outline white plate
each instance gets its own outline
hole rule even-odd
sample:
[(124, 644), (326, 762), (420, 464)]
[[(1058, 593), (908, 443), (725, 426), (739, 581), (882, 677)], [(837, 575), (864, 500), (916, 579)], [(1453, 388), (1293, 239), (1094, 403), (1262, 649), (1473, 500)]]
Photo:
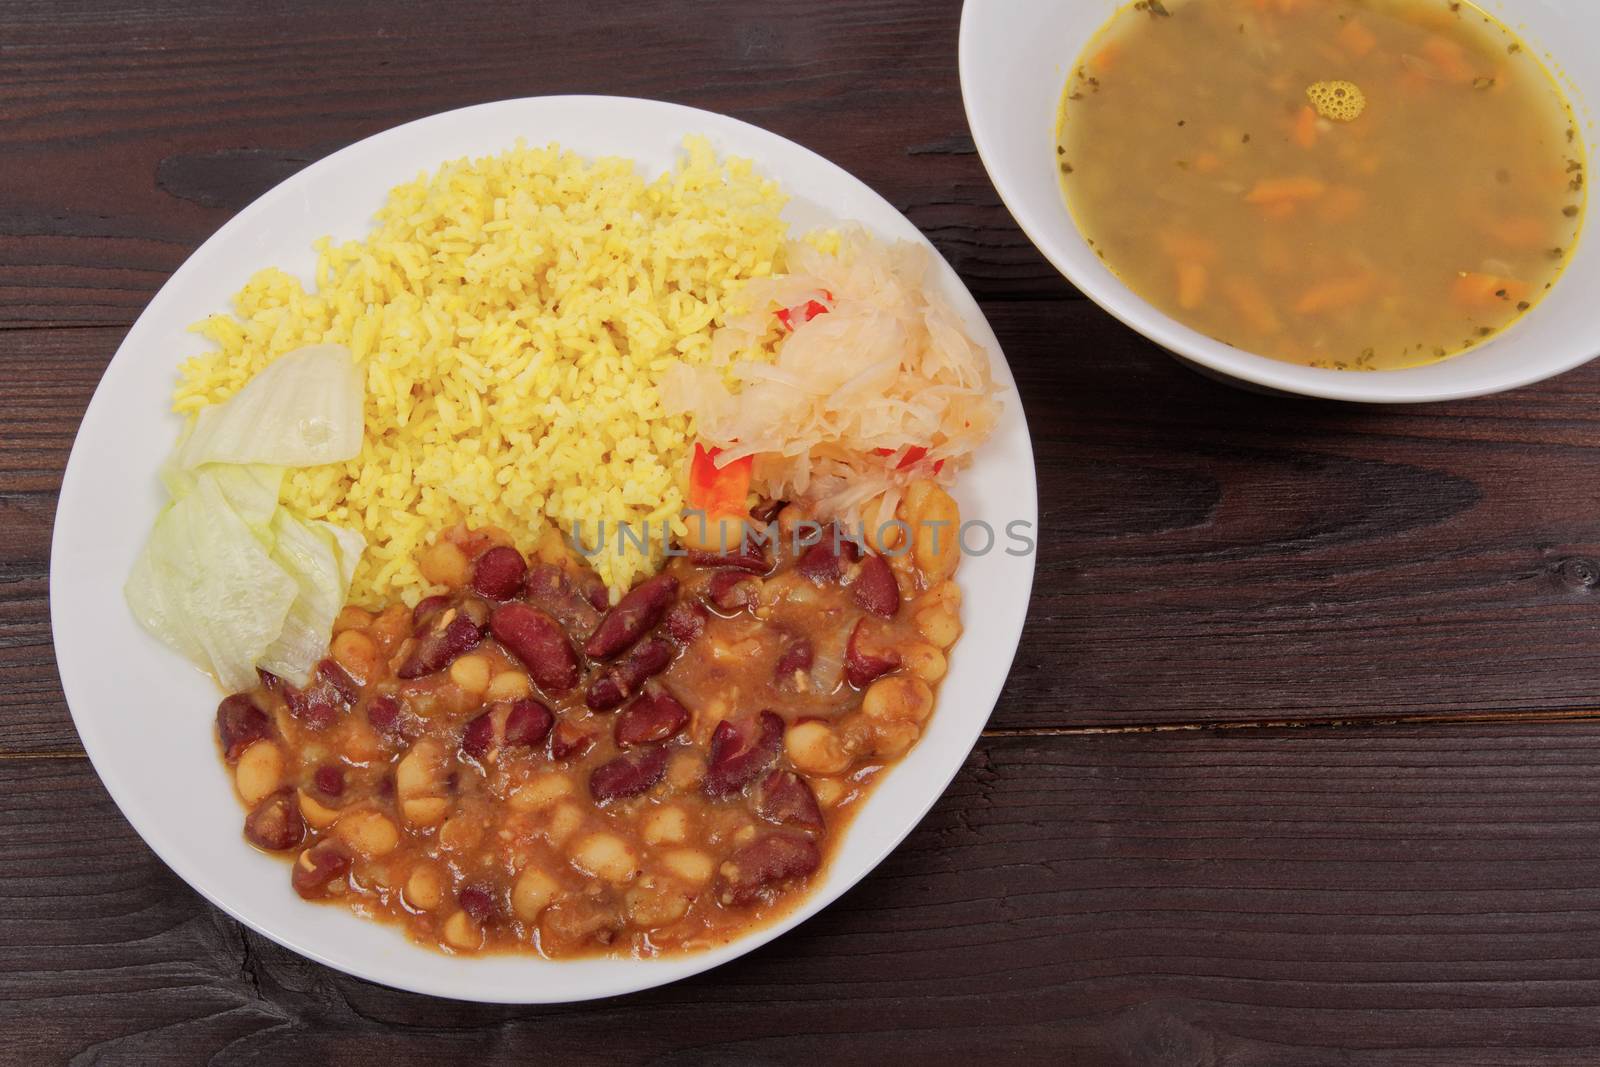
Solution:
[[(389, 188), (456, 157), (502, 152), (520, 137), (535, 145), (553, 141), (587, 155), (622, 154), (653, 175), (671, 164), (684, 135), (705, 133), (718, 151), (749, 157), (793, 198), (784, 216), (799, 230), (841, 220), (857, 219), (882, 236), (927, 242), (910, 222), (859, 180), (805, 148), (743, 122), (690, 108), (638, 99), (575, 96), (510, 100), (421, 119), (354, 144), (285, 181), (231, 220), (181, 267), (140, 316), (106, 371), (83, 420), (66, 472), (55, 524), (51, 570), (51, 605), (57, 662), (76, 727), (100, 777), (130, 823), (169, 866), (210, 901), (263, 935), (322, 963), (376, 982), (428, 994), (488, 1002), (563, 1002), (618, 994), (670, 982), (738, 957), (811, 916), (862, 878), (917, 824), (962, 765), (995, 704), (1015, 653), (1031, 589), (1034, 557), (993, 552), (963, 561), (966, 635), (956, 650), (928, 732), (865, 803), (813, 893), (787, 918), (715, 951), (663, 959), (548, 962), (531, 956), (452, 957), (411, 944), (396, 927), (357, 918), (342, 907), (303, 903), (290, 888), (287, 863), (252, 850), (241, 838), (243, 816), (213, 742), (217, 686), (140, 630), (122, 601), (122, 585), (162, 502), (155, 473), (180, 428), (168, 405), (178, 362), (205, 347), (186, 327), (222, 308), (255, 270), (274, 264), (309, 279), (318, 236), (360, 237)], [(984, 519), (1002, 534), (1008, 522), (1024, 522), (1036, 538), (1036, 489), (1030, 441), (1015, 386), (991, 329), (953, 270), (941, 259), (942, 286), (974, 338), (990, 350), (1007, 409), (1002, 424), (956, 491), (965, 518)]]
[[(1281, 362), (1215, 341), (1159, 311), (1119, 280), (1087, 245), (1068, 212), (1058, 181), (1055, 134), (1058, 108), (1070, 69), (1091, 38), (1127, 0), (967, 0), (963, 7), (959, 52), (963, 98), (977, 150), (1000, 196), (1027, 236), (1066, 278), (1115, 317), (1178, 356), (1220, 376), (1287, 393), (1367, 403), (1430, 402), (1483, 395), (1530, 384), (1581, 365), (1600, 354), (1600, 316), (1593, 313), (1594, 293), (1600, 289), (1600, 240), (1595, 237), (1597, 208), (1590, 202), (1577, 248), (1556, 286), (1530, 314), (1494, 338), (1461, 355), (1420, 367), (1372, 373), (1336, 371)], [(1592, 179), (1597, 138), (1595, 109), (1600, 106), (1600, 3), (1595, 0), (1475, 0), (1520, 35), (1558, 77), (1580, 121)]]

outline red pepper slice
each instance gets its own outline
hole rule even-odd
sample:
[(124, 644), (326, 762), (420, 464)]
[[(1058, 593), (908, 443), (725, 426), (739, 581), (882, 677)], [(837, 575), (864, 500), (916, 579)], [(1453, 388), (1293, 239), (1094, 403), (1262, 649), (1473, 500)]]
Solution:
[(714, 462), (723, 450), (714, 446), (708, 447), (696, 442), (691, 462), (688, 497), (691, 507), (710, 515), (743, 515), (752, 478), (754, 456), (747, 456), (720, 467)]
[[(805, 304), (777, 310), (775, 316), (784, 329), (791, 332), (799, 325), (831, 310), (828, 305), (815, 300), (808, 300)], [(831, 293), (824, 291), (823, 296), (830, 302), (834, 299)]]
[[(896, 465), (895, 470), (902, 470), (907, 469), (926, 457), (929, 450), (925, 446), (908, 446), (903, 457)], [(886, 457), (893, 456), (897, 450), (884, 448), (876, 448), (873, 453)], [(941, 459), (934, 463), (932, 470), (936, 474), (942, 470), (945, 461)]]

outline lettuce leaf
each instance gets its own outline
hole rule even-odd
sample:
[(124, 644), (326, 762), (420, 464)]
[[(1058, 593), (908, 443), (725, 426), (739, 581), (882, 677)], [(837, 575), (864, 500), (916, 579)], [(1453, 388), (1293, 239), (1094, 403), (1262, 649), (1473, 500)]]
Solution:
[(125, 585), (125, 597), (140, 624), (234, 692), (254, 686), (258, 666), (302, 686), (327, 649), (334, 620), (342, 608), (366, 542), (360, 534), (323, 522), (304, 521), (279, 504), (286, 467), (316, 465), (352, 458), (359, 452), (362, 433), (362, 377), (348, 350), (335, 344), (297, 349), (266, 366), (227, 403), (203, 409), (184, 434), (159, 474), (173, 501), (157, 521)]
[(228, 503), (243, 520), (253, 528), (262, 529), (268, 526), (277, 510), (285, 468), (258, 464), (241, 465), (217, 463), (204, 465), (191, 471), (178, 466), (174, 456), (161, 468), (160, 477), (172, 499), (180, 499), (193, 492), (198, 476), (203, 473), (211, 475)]
[(295, 580), (270, 555), (271, 548), (229, 502), (213, 472), (198, 473), (191, 490), (162, 512), (125, 586), (125, 596), (136, 618), (147, 630), (212, 675), (231, 693), (256, 685), (255, 665), (280, 634), (299, 591)]
[(314, 466), (351, 459), (360, 453), (363, 431), (364, 381), (350, 351), (339, 344), (306, 346), (279, 357), (253, 376), (229, 401), (202, 409), (178, 451), (177, 466), (186, 471), (211, 463), (258, 464), (287, 467)]
[(273, 538), (272, 559), (295, 581), (298, 593), (284, 620), (280, 634), (257, 662), (262, 667), (303, 687), (307, 682), (312, 668), (328, 647), (334, 620), (342, 608), (366, 541), (360, 534), (323, 522), (303, 522), (280, 507), (272, 517), (270, 531)]

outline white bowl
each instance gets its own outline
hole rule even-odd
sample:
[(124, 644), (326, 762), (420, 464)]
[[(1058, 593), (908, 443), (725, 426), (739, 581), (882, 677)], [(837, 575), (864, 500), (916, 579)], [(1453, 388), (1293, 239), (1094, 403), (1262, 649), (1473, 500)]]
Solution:
[[(1588, 211), (1577, 251), (1558, 284), (1533, 311), (1508, 330), (1471, 351), (1433, 365), (1385, 372), (1343, 372), (1295, 365), (1247, 352), (1210, 339), (1153, 307), (1113, 275), (1087, 245), (1067, 211), (1056, 173), (1055, 144), (1057, 110), (1068, 74), (1090, 38), (1123, 4), (1118, 0), (967, 0), (962, 13), (959, 53), (965, 107), (977, 149), (1000, 196), (1025, 233), (1066, 278), (1115, 317), (1182, 358), (1216, 374), (1271, 389), (1317, 397), (1379, 403), (1437, 401), (1487, 394), (1518, 387), (1564, 372), (1600, 355), (1600, 316), (1593, 307), (1600, 285), (1600, 244), (1593, 210)], [(1477, 0), (1536, 49), (1560, 79), (1578, 115), (1586, 148), (1592, 154), (1596, 136), (1592, 107), (1600, 107), (1600, 3), (1595, 0)]]
[(643, 961), (602, 959), (550, 962), (528, 955), (448, 956), (410, 943), (395, 927), (362, 920), (341, 907), (306, 903), (292, 891), (287, 862), (252, 850), (241, 837), (243, 816), (213, 739), (218, 687), (136, 626), (120, 589), (162, 503), (156, 472), (180, 428), (168, 405), (178, 362), (204, 346), (187, 325), (222, 308), (257, 268), (275, 264), (310, 280), (314, 239), (330, 233), (341, 239), (362, 235), (388, 189), (448, 160), (503, 151), (520, 137), (539, 145), (553, 140), (587, 155), (630, 156), (653, 175), (671, 164), (685, 134), (706, 134), (718, 151), (748, 157), (792, 196), (784, 217), (800, 230), (852, 218), (884, 237), (927, 242), (914, 226), (881, 197), (833, 163), (774, 134), (724, 116), (654, 101), (604, 97), (547, 97), (486, 104), (419, 120), (353, 144), (280, 184), (234, 218), (189, 258), (146, 308), (113, 358), (84, 417), (68, 464), (55, 521), (50, 580), (53, 636), (62, 682), (79, 735), (109, 793), (148, 845), (196, 890), (240, 921), (293, 950), (354, 975), (412, 991), (489, 1002), (561, 1002), (613, 995), (673, 981), (741, 955), (803, 921), (861, 879), (917, 824), (963, 764), (995, 704), (1015, 653), (1031, 590), (1034, 556), (1007, 556), (1006, 525), (1020, 520), (1036, 538), (1036, 488), (1029, 436), (1013, 380), (991, 328), (953, 270), (935, 253), (939, 284), (975, 340), (988, 349), (1007, 409), (1000, 426), (955, 488), (964, 518), (987, 520), (1003, 539), (993, 553), (966, 558), (959, 574), (968, 633), (954, 652), (929, 729), (864, 803), (809, 897), (784, 919), (710, 952)]

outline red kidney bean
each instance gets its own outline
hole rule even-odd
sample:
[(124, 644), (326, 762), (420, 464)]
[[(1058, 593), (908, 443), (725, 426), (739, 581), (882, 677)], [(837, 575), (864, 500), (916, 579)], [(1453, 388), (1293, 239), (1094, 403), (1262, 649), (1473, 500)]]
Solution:
[(552, 758), (562, 760), (581, 755), (591, 747), (594, 741), (594, 735), (581, 729), (569, 722), (561, 720), (554, 725), (550, 735), (550, 750)]
[(341, 796), (344, 788), (344, 771), (338, 764), (323, 764), (313, 772), (312, 781), (313, 787), (326, 797), (335, 798)]
[(472, 587), (479, 594), (493, 601), (504, 601), (516, 596), (523, 585), (527, 570), (526, 564), (521, 555), (516, 549), (508, 546), (495, 546), (482, 553), (473, 564)]
[(804, 576), (816, 583), (821, 584), (839, 580), (847, 563), (857, 560), (860, 556), (860, 549), (857, 543), (848, 537), (837, 526), (831, 525), (822, 530), (820, 540), (804, 549), (796, 564), (796, 569)]
[(776, 760), (781, 749), (785, 727), (782, 719), (771, 710), (763, 710), (754, 723), (747, 721), (736, 725), (732, 720), (723, 719), (712, 733), (704, 782), (705, 793), (713, 797), (727, 796), (740, 791), (752, 782)]
[(587, 691), (586, 703), (592, 710), (603, 711), (617, 707), (630, 696), (637, 692), (646, 680), (664, 671), (671, 662), (674, 650), (669, 641), (652, 636), (640, 642), (619, 661), (595, 675)]
[(413, 627), (414, 634), (420, 634), (449, 606), (451, 599), (448, 595), (434, 595), (421, 599), (412, 611)]
[(756, 811), (763, 818), (778, 824), (789, 824), (809, 829), (823, 829), (824, 821), (820, 807), (811, 788), (801, 776), (791, 771), (774, 770), (758, 784), (755, 794)]
[(862, 561), (856, 577), (851, 586), (851, 593), (856, 603), (865, 610), (885, 618), (892, 618), (896, 613), (900, 604), (899, 588), (889, 564), (879, 555), (869, 553)]
[(594, 769), (590, 777), (590, 791), (594, 800), (601, 803), (641, 795), (659, 782), (665, 774), (668, 753), (664, 745), (651, 748), (636, 750), (617, 757)]
[(665, 623), (671, 636), (680, 643), (686, 645), (701, 635), (707, 620), (707, 611), (701, 604), (688, 601), (678, 601), (667, 613)]
[(585, 645), (585, 652), (594, 659), (608, 659), (634, 643), (647, 631), (659, 623), (677, 590), (677, 579), (663, 573), (646, 580), (626, 594), (606, 615)]
[(354, 704), (360, 697), (360, 685), (338, 663), (330, 658), (326, 658), (319, 663), (316, 671), (318, 680), (324, 682), (336, 692), (346, 707)]
[(466, 616), (479, 628), (480, 632), (486, 630), (492, 609), (488, 603), (476, 597), (465, 597), (458, 603), (458, 608), (461, 614)]
[(481, 762), (495, 746), (494, 712), (490, 711), (481, 714), (469, 722), (462, 733), (461, 749), (465, 754)]
[(641, 694), (619, 714), (614, 727), (614, 737), (618, 746), (627, 747), (667, 740), (676, 735), (687, 725), (690, 716), (686, 708), (670, 694), (664, 691)]
[(758, 599), (759, 591), (756, 578), (744, 571), (723, 569), (715, 572), (709, 581), (707, 595), (713, 605), (725, 613), (734, 613), (754, 604)]
[(461, 744), (462, 751), (482, 764), (490, 754), (509, 747), (533, 747), (541, 743), (550, 730), (555, 717), (544, 704), (532, 698), (524, 698), (507, 705), (498, 705), (471, 720), (464, 729)]
[(742, 570), (756, 574), (764, 574), (770, 570), (772, 565), (766, 555), (764, 548), (746, 539), (737, 550), (721, 553), (700, 549), (691, 549), (688, 554), (691, 563), (701, 567), (729, 568)]
[(627, 698), (619, 682), (608, 674), (603, 672), (593, 677), (587, 690), (585, 698), (586, 706), (595, 711), (609, 711), (620, 705)]
[(550, 731), (554, 722), (554, 715), (546, 705), (530, 697), (519, 699), (513, 702), (505, 720), (504, 731), (505, 745), (515, 747), (533, 747), (541, 744)]
[(898, 651), (888, 648), (869, 651), (863, 632), (866, 620), (862, 619), (857, 621), (847, 642), (845, 658), (846, 676), (850, 683), (858, 688), (863, 688), (875, 679), (899, 667), (902, 661)]
[(817, 843), (807, 836), (787, 833), (771, 833), (734, 852), (721, 868), (721, 897), (725, 902), (737, 905), (749, 904), (758, 900), (766, 889), (788, 879), (808, 876), (820, 868), (821, 856)]
[(233, 764), (245, 748), (256, 741), (270, 737), (272, 733), (272, 724), (265, 712), (260, 709), (249, 694), (240, 693), (228, 696), (219, 704), (217, 712), (217, 726), (219, 738), (227, 762)]
[(514, 602), (497, 607), (490, 620), (490, 628), (495, 638), (522, 663), (535, 683), (546, 692), (557, 693), (571, 689), (578, 682), (579, 666), (576, 654), (566, 633), (555, 620), (541, 611), (524, 603)]
[(262, 799), (246, 818), (244, 829), (246, 840), (263, 850), (280, 851), (295, 847), (304, 837), (305, 825), (299, 810), (294, 790), (282, 789)]
[(300, 689), (291, 685), (284, 685), (283, 692), (290, 714), (310, 728), (320, 730), (329, 726), (360, 697), (360, 687), (334, 660), (324, 659), (317, 666), (306, 688)]
[(369, 723), (380, 734), (392, 740), (400, 740), (404, 738), (405, 731), (402, 721), (402, 705), (399, 699), (391, 694), (381, 694), (372, 700), (367, 706), (366, 712)]
[(277, 675), (258, 667), (257, 674), (262, 687), (270, 691), (277, 691), (282, 683), (282, 679)]
[(286, 704), (291, 715), (310, 729), (321, 730), (331, 725), (337, 717), (339, 710), (335, 702), (339, 698), (336, 691), (319, 681), (315, 681), (304, 690), (288, 685), (284, 689)]
[(458, 895), (458, 901), (461, 907), (474, 921), (481, 923), (492, 917), (496, 910), (495, 900), (490, 888), (482, 885), (471, 885), (462, 888)]
[(348, 874), (351, 866), (351, 856), (340, 843), (330, 840), (324, 840), (303, 851), (296, 859), (292, 867), (291, 882), (295, 890), (302, 898), (313, 900), (327, 896), (330, 885)]
[(797, 560), (796, 569), (801, 575), (818, 584), (837, 580), (840, 573), (840, 560), (825, 543), (820, 542), (804, 549)]
[(603, 581), (591, 573), (580, 575), (576, 582), (581, 588), (582, 593), (586, 601), (596, 613), (604, 613), (610, 606), (609, 591)]
[(437, 615), (424, 634), (416, 638), (416, 645), (396, 673), (400, 679), (413, 679), (444, 669), (454, 659), (476, 647), (482, 640), (482, 628), (463, 610), (458, 610), (445, 624), (445, 614)]
[(796, 687), (796, 675), (809, 672), (814, 662), (814, 651), (812, 643), (806, 638), (801, 637), (793, 640), (786, 646), (776, 662), (774, 670), (774, 680), (776, 684), (786, 687)]
[[(580, 589), (565, 568), (546, 563), (536, 563), (529, 571), (524, 587), (524, 595), (535, 606), (553, 617), (571, 634), (581, 640), (592, 633), (606, 605), (604, 599), (597, 609)], [(602, 582), (600, 589), (603, 598), (604, 587)]]

